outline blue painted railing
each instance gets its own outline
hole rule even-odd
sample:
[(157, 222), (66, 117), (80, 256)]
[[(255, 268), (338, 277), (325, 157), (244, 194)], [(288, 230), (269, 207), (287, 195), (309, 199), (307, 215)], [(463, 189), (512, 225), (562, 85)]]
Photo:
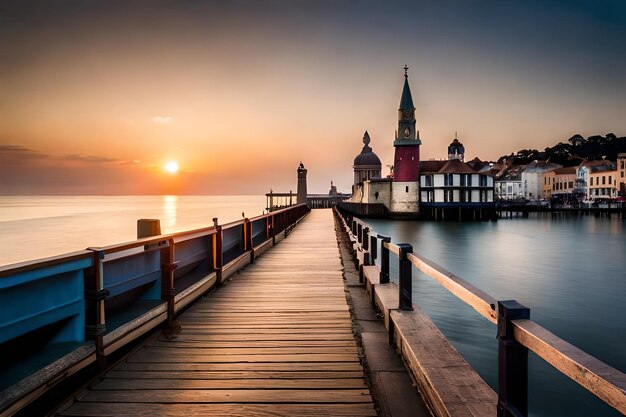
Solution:
[[(45, 259), (0, 267), (0, 353), (11, 352), (11, 359), (0, 363), (0, 416), (12, 414), (70, 375), (89, 365), (104, 365), (111, 354), (157, 326), (164, 324), (172, 330), (176, 329), (176, 314), (189, 303), (245, 265), (282, 238), (310, 210), (303, 204), (253, 218), (219, 225), (216, 218), (212, 227), (141, 239), (131, 242), (103, 247), (94, 247), (87, 250)], [(16, 349), (25, 351), (23, 358), (15, 354)]]

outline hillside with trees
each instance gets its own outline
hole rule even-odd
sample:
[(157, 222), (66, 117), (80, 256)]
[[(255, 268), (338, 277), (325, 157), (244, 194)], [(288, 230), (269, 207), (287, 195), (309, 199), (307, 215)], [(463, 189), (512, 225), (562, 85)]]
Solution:
[(579, 134), (574, 135), (566, 142), (560, 142), (552, 147), (548, 147), (541, 151), (534, 149), (523, 149), (509, 155), (505, 155), (499, 158), (498, 163), (506, 161), (515, 165), (524, 165), (536, 160), (556, 163), (565, 166), (578, 166), (584, 159), (591, 160), (599, 160), (604, 159), (615, 161), (618, 153), (626, 153), (626, 137), (617, 137), (614, 133), (609, 133), (604, 136), (596, 135), (585, 138)]

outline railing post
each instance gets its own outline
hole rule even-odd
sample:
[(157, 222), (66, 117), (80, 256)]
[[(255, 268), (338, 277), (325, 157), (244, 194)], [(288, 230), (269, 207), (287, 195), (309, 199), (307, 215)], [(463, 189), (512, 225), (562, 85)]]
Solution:
[(103, 345), (103, 336), (106, 331), (105, 306), (105, 298), (109, 295), (109, 291), (104, 289), (103, 266), (102, 261), (104, 257), (104, 252), (93, 250), (93, 273), (87, 276), (85, 282), (85, 299), (87, 304), (86, 315), (86, 327), (85, 332), (87, 337), (94, 340), (96, 348), (96, 354), (100, 366), (104, 369), (105, 363)]
[(175, 299), (174, 270), (176, 269), (174, 249), (174, 243), (173, 239), (170, 239), (167, 246), (160, 251), (161, 259), (161, 299), (167, 303), (167, 333), (170, 333), (180, 329), (180, 325), (175, 321)]
[(369, 251), (369, 227), (364, 227), (362, 231), (362, 247), (365, 252)]
[(357, 224), (356, 220), (353, 219), (352, 222), (352, 233), (355, 237), (357, 234)]
[(222, 279), (223, 255), (223, 248), (222, 227), (218, 223), (218, 218), (213, 218), (213, 221), (216, 232), (213, 236), (213, 251), (214, 269), (216, 272), (216, 282), (221, 285)]
[(275, 217), (273, 214), (269, 219), (269, 229), (270, 235), (272, 239), (272, 246), (274, 246), (276, 245), (275, 236)]
[(386, 236), (378, 235), (381, 240), (381, 270), (379, 280), (381, 284), (385, 284), (389, 283), (389, 248), (385, 247), (385, 243), (391, 243), (391, 238)]
[(254, 261), (254, 254), (252, 236), (252, 223), (248, 218), (244, 218), (244, 241), (245, 239), (244, 250), (246, 251), (250, 251), (250, 262), (253, 263)]
[(528, 413), (528, 349), (514, 339), (513, 320), (530, 318), (530, 309), (513, 300), (498, 301), (498, 332), (497, 337), (499, 341), (498, 362), (498, 396), (497, 417), (527, 417)]
[(398, 244), (399, 250), (399, 309), (405, 311), (413, 311), (412, 298), (412, 263), (408, 260), (407, 255), (413, 252), (412, 244), (400, 243), (402, 244)]
[(357, 223), (357, 240), (360, 246), (362, 243), (362, 234), (363, 228), (361, 223)]
[(375, 261), (377, 258), (377, 254), (378, 250), (377, 245), (378, 241), (376, 236), (373, 233), (370, 237), (370, 242), (369, 246), (370, 250), (370, 260), (372, 265), (375, 265)]

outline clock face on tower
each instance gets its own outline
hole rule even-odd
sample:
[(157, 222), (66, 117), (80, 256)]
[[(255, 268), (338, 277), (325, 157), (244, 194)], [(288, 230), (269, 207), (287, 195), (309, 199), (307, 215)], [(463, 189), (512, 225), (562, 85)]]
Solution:
[(411, 132), (409, 127), (405, 127), (403, 134), (404, 138), (409, 138)]
[(405, 118), (408, 119), (411, 117), (411, 110), (404, 110), (404, 112), (403, 113)]

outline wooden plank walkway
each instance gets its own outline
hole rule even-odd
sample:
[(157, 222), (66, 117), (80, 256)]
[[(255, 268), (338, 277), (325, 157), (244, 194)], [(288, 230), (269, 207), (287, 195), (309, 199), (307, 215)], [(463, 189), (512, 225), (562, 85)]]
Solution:
[(352, 330), (352, 323), (345, 295), (341, 264), (331, 210), (313, 210), (288, 237), (227, 283), (193, 306), (179, 318), (183, 330), (170, 340), (161, 335), (153, 336), (135, 352), (76, 397), (76, 402), (59, 415), (66, 416), (134, 416), (141, 415), (182, 416), (220, 415), (239, 416), (299, 415), (304, 416), (375, 416), (376, 412), (364, 376)]

